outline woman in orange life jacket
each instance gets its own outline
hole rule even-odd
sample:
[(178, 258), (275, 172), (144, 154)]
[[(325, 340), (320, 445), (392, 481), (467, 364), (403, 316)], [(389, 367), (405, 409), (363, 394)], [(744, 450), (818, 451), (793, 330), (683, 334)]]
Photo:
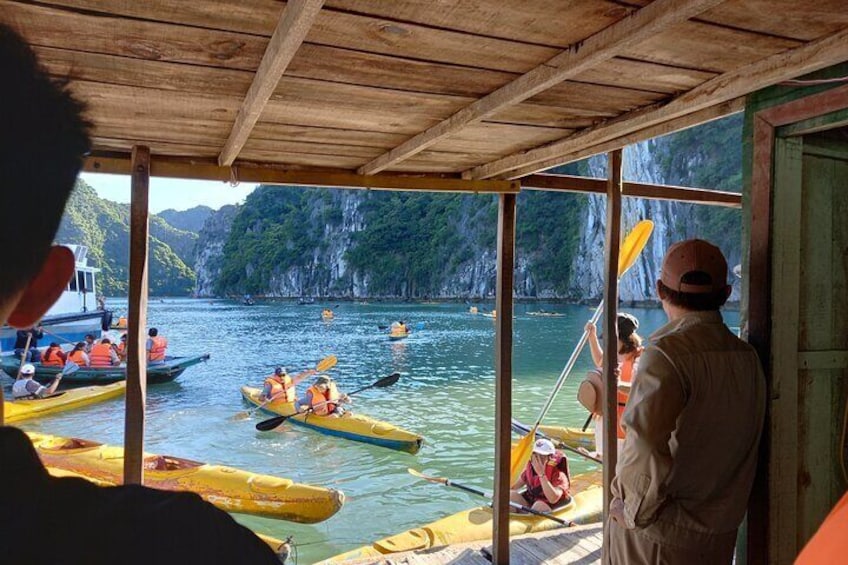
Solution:
[(86, 343), (84, 342), (78, 342), (72, 351), (70, 351), (67, 356), (67, 362), (72, 362), (82, 367), (86, 367), (90, 366), (90, 360), (85, 351)]
[[(617, 419), (618, 425), (617, 434), (620, 452), (624, 437), (624, 431), (620, 423), (636, 371), (639, 357), (643, 351), (641, 338), (636, 332), (639, 325), (638, 319), (628, 313), (618, 313), (617, 318), (618, 348), (618, 400)], [(590, 320), (585, 327), (593, 361), (599, 369), (603, 364), (603, 351), (599, 342), (595, 325)], [(595, 427), (595, 441), (597, 456), (602, 456), (602, 443), (603, 433), (602, 418), (601, 414), (595, 414), (593, 418)]]
[(158, 328), (150, 328), (148, 332), (148, 337), (146, 345), (147, 355), (147, 360), (149, 364), (155, 364), (164, 363), (166, 358), (167, 339), (158, 335)]
[(319, 376), (314, 383), (307, 391), (305, 397), (300, 400), (301, 408), (307, 410), (311, 408), (313, 413), (320, 416), (342, 416), (346, 413), (339, 405), (343, 403), (351, 403), (350, 398), (345, 394), (341, 394), (333, 381), (325, 376)]
[(117, 354), (120, 361), (122, 362), (126, 362), (127, 356), (127, 340), (128, 338), (126, 333), (121, 335), (119, 344), (112, 346)]
[[(570, 486), (570, 475), (567, 458), (561, 453), (556, 450), (552, 442), (547, 439), (538, 439), (535, 443), (530, 460), (518, 479), (511, 487), (510, 496), (511, 501), (528, 507), (544, 513), (571, 503)], [(522, 487), (527, 487), (522, 492)]]
[(41, 358), (41, 362), (42, 366), (47, 366), (64, 367), (65, 363), (67, 359), (67, 355), (63, 352), (59, 344), (53, 341), (44, 352)]

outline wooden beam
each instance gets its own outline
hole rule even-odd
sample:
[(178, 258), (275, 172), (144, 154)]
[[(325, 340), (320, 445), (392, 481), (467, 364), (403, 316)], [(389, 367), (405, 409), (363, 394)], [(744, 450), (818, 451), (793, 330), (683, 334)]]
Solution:
[[(208, 161), (158, 157), (151, 164), (151, 175), (158, 177), (221, 181), (228, 182), (232, 180), (273, 185), (285, 185), (384, 190), (400, 190), (467, 193), (491, 193), (495, 194), (516, 193), (520, 192), (520, 182), (489, 180), (483, 181), (461, 179), (454, 175), (382, 175), (364, 176), (341, 170), (317, 171), (248, 164), (238, 164), (233, 167), (223, 167)], [(115, 174), (129, 174), (132, 169), (129, 156), (119, 154), (114, 156), (89, 156), (84, 160), (83, 171)]]
[(724, 102), (776, 83), (815, 71), (846, 60), (848, 56), (848, 29), (844, 29), (825, 38), (811, 42), (801, 47), (777, 54), (718, 76), (662, 105), (654, 105), (627, 113), (556, 142), (523, 153), (512, 155), (467, 171), (466, 177), (481, 179), (496, 177), (520, 169), (526, 174), (547, 168), (540, 163), (547, 163), (585, 148)]
[(672, 26), (688, 19), (719, 4), (723, 0), (656, 0), (647, 6), (580, 42), (573, 44), (566, 50), (490, 94), (478, 100), (446, 119), (359, 168), (359, 174), (375, 174), (421, 151), (470, 124), (494, 115), (506, 107), (516, 104), (627, 51), (633, 47)]
[(219, 156), (219, 165), (228, 166), (233, 163), (250, 135), (265, 106), (276, 88), (280, 79), (306, 36), (322, 7), (325, 0), (288, 0), (275, 30), (269, 42), (252, 83), (241, 106), (230, 134)]
[[(606, 222), (604, 256), (605, 264), (604, 307), (604, 335), (609, 336), (604, 342), (603, 371), (604, 376), (603, 453), (603, 499), (604, 524), (609, 524), (609, 509), (612, 498), (611, 483), (614, 476), (617, 462), (617, 415), (618, 411), (617, 392), (618, 342), (613, 336), (617, 336), (618, 270), (621, 232), (621, 196), (623, 181), (622, 171), (623, 161), (622, 150), (616, 150), (608, 154), (608, 171), (606, 209)], [(609, 529), (605, 527), (602, 552), (602, 563), (609, 563), (610, 557)]]
[(497, 565), (507, 565), (509, 561), (510, 507), (510, 486), (512, 375), (514, 259), (516, 228), (516, 194), (505, 194), (500, 196), (499, 205), (497, 244), (497, 274), (495, 336), (495, 368), (496, 372), (495, 407), (495, 454), (493, 528), (493, 553), (492, 564)]
[[(541, 170), (547, 169), (618, 149), (650, 139), (690, 128), (743, 111), (745, 106), (745, 97), (739, 97), (730, 101), (721, 103), (699, 111), (630, 133), (596, 145), (583, 147), (566, 155), (550, 159), (511, 171), (503, 176), (509, 178), (521, 178)], [(470, 173), (464, 173), (463, 178), (471, 178)]]
[(126, 401), (124, 452), (124, 484), (143, 484), (143, 453), (146, 395), (146, 328), (148, 285), (148, 236), (149, 232), (148, 205), (150, 170), (150, 149), (144, 146), (135, 146), (132, 153), (130, 228), (130, 251), (128, 312), (129, 316)]
[[(738, 193), (705, 189), (643, 183), (623, 182), (622, 195), (627, 197), (687, 202), (699, 204), (741, 208), (742, 204), (742, 195)], [(607, 180), (567, 175), (541, 174), (534, 174), (521, 179), (522, 190), (540, 190), (584, 193), (607, 194)]]

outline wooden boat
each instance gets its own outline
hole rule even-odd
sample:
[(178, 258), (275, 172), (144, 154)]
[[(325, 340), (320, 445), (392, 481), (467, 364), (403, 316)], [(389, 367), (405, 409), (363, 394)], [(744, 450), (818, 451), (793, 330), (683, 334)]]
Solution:
[(116, 383), (99, 386), (91, 386), (71, 389), (55, 393), (49, 397), (36, 399), (23, 399), (4, 402), (5, 423), (13, 423), (40, 416), (78, 408), (86, 406), (120, 396), (126, 391), (126, 381), (121, 381)]
[[(462, 511), (420, 527), (412, 529), (322, 561), (317, 565), (330, 565), (358, 559), (372, 559), (399, 552), (428, 549), (453, 544), (492, 539), (492, 509), (488, 506), (481, 506)], [(597, 471), (572, 477), (572, 503), (552, 513), (558, 518), (578, 524), (586, 524), (600, 521), (602, 517), (603, 495), (601, 471)], [(509, 532), (511, 536), (550, 530), (561, 527), (559, 523), (536, 515), (512, 513), (510, 517)]]
[[(321, 433), (416, 454), (423, 442), (423, 437), (385, 422), (379, 421), (357, 413), (347, 413), (344, 417), (320, 416), (313, 414), (300, 414), (285, 420), (294, 425), (305, 427)], [(264, 404), (260, 401), (261, 388), (242, 386), (241, 391), (245, 400), (256, 406), (262, 405), (260, 410), (269, 414), (289, 416), (296, 413), (294, 403), (277, 400)]]
[[(325, 520), (335, 514), (343, 505), (344, 495), (338, 490), (296, 483), (288, 479), (243, 471), (235, 468), (203, 463), (175, 457), (144, 453), (144, 485), (165, 490), (195, 492), (218, 507), (229, 512), (249, 514), (304, 523), (315, 523)], [(68, 438), (27, 432), (42, 461), (52, 474), (68, 476), (79, 475), (100, 484), (120, 484), (123, 476), (124, 449), (78, 438)]]
[[(209, 353), (203, 355), (182, 357), (176, 357), (168, 356), (163, 363), (147, 365), (147, 384), (155, 384), (172, 381), (189, 367), (209, 359)], [(112, 367), (82, 367), (78, 370), (64, 376), (62, 382), (68, 384), (101, 384), (112, 383), (126, 379), (126, 365)], [(46, 384), (52, 381), (57, 373), (62, 372), (62, 367), (44, 366), (39, 363), (33, 363), (36, 370), (34, 377), (37, 381)], [(0, 361), (0, 368), (13, 378), (17, 375), (20, 364), (20, 360), (12, 356), (1, 356)]]

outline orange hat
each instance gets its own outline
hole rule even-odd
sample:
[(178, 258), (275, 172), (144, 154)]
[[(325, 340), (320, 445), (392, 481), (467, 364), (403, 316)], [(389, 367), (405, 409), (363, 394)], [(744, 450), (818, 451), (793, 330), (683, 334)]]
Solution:
[[(699, 294), (715, 292), (727, 287), (727, 263), (724, 256), (719, 248), (703, 240), (697, 239), (692, 239), (673, 244), (668, 250), (663, 261), (661, 272), (661, 281), (665, 286), (674, 291), (684, 293)], [(683, 276), (693, 272), (702, 272), (709, 276), (710, 281), (702, 284), (695, 284), (682, 282)]]

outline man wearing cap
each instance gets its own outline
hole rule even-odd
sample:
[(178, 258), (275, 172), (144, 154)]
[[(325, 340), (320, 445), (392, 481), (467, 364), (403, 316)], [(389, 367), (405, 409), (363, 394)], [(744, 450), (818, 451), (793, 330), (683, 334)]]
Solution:
[(34, 365), (30, 364), (25, 364), (21, 369), (18, 378), (13, 385), (12, 390), (13, 399), (34, 398), (42, 398), (53, 394), (61, 380), (62, 374), (58, 372), (48, 388), (33, 380), (35, 369)]
[(669, 322), (653, 334), (643, 353), (623, 420), (626, 437), (612, 484), (613, 499), (610, 508), (610, 555), (612, 564), (731, 564), (737, 531), (745, 513), (754, 477), (765, 408), (765, 380), (754, 348), (736, 337), (724, 324), (719, 310), (730, 295), (726, 261), (720, 250), (706, 241), (694, 239), (672, 245), (665, 256), (656, 289)]
[(561, 453), (556, 450), (554, 445), (549, 439), (541, 438), (536, 440), (530, 460), (518, 479), (511, 487), (510, 500), (515, 503), (526, 506), (541, 512), (549, 512), (554, 509), (568, 504), (571, 500), (570, 491), (570, 475), (567, 458)]

